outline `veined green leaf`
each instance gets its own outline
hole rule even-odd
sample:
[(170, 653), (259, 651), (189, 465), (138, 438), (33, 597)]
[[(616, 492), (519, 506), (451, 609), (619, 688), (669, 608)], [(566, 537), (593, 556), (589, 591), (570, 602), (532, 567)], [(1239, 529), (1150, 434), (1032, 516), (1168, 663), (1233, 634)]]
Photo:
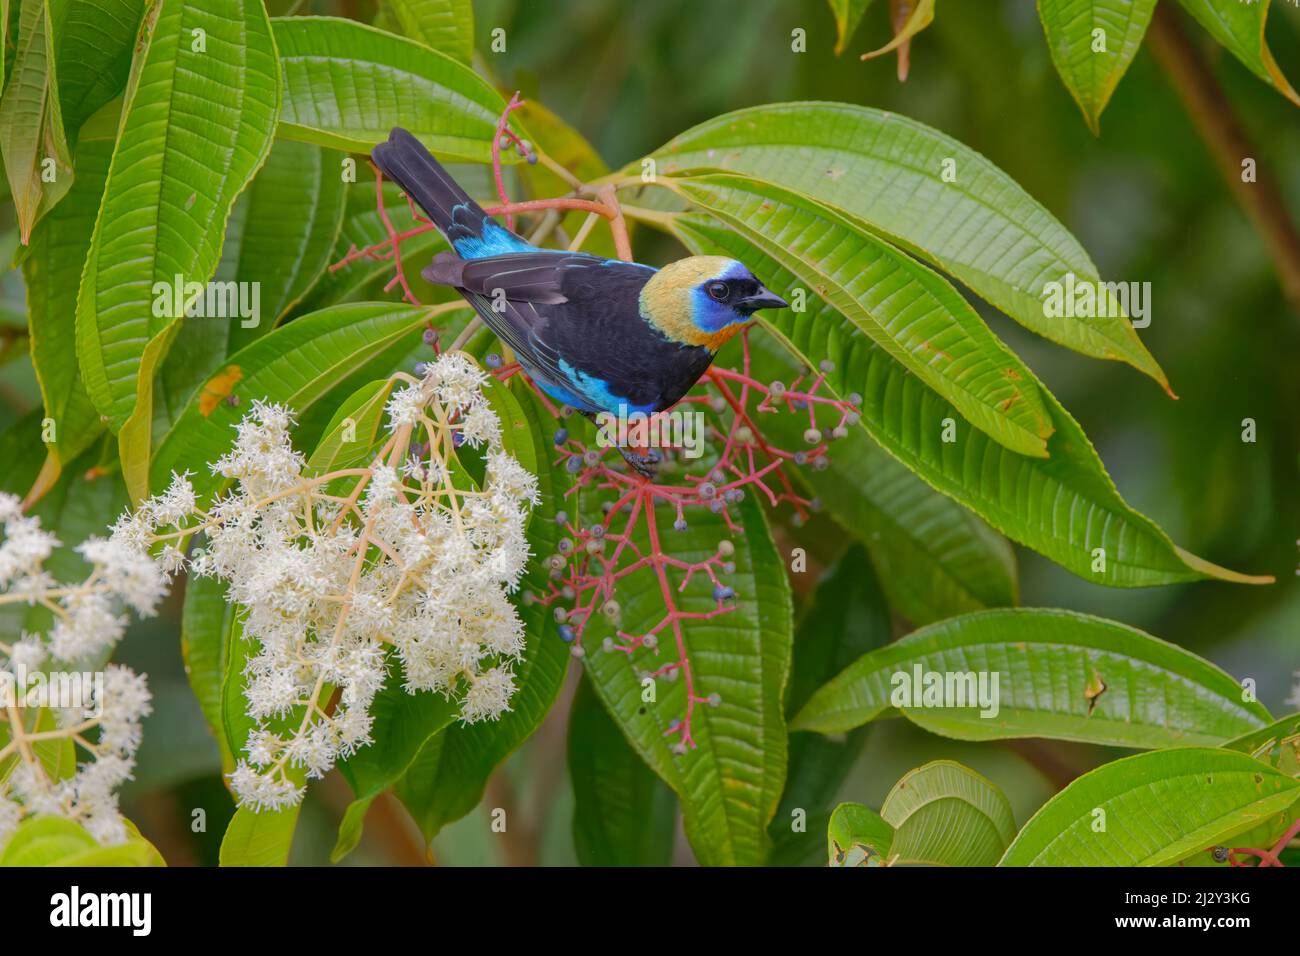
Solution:
[(145, 7), (145, 0), (51, 0), (50, 11), (53, 19), (62, 116), (68, 136), (74, 141), (84, 121), (121, 92), (129, 76), (134, 43)]
[[(233, 428), (248, 410), (244, 403), (260, 400), (283, 403), (301, 414), (354, 370), (406, 340), (415, 347), (428, 310), (385, 303), (361, 303), (336, 306), (304, 316), (260, 338), (235, 355), (202, 386), (159, 447), (151, 472), (154, 487), (165, 487), (172, 471), (192, 468), (194, 462), (213, 462), (227, 451), (233, 438)], [(222, 480), (207, 473), (205, 468), (190, 478), (202, 502), (216, 493)], [(238, 407), (228, 404), (231, 394), (242, 400)]]
[(1038, 11), (1053, 61), (1062, 80), (1078, 104), (1091, 130), (1098, 135), (1101, 114), (1136, 53), (1152, 16), (1156, 0), (1038, 0)]
[(80, 379), (77, 366), (75, 319), (78, 287), (112, 153), (112, 142), (87, 141), (77, 148), (77, 178), (66, 200), (54, 208), (33, 233), (30, 253), (23, 262), (33, 366), (40, 386), (46, 417), (52, 419), (55, 429), (51, 451), (61, 466), (68, 464), (90, 445), (105, 428)]
[(229, 823), (222, 840), (219, 855), (219, 865), (223, 867), (281, 867), (287, 865), (300, 809), (299, 804), (274, 811), (257, 812), (247, 807), (238, 808)]
[(336, 863), (353, 850), (361, 838), (365, 814), (373, 800), (403, 777), (427, 743), (455, 719), (459, 710), (459, 702), (431, 692), (407, 693), (397, 675), (401, 666), (391, 661), (389, 682), (377, 695), (369, 710), (374, 720), (372, 742), (338, 765), (351, 786), (356, 798), (345, 813), (330, 860)]
[[(759, 507), (751, 496), (741, 503), (734, 516), (745, 532), (732, 537), (722, 517), (708, 513), (692, 514), (687, 531), (672, 532), (664, 514), (645, 514), (637, 547), (649, 553), (644, 523), (653, 519), (656, 534), (670, 538), (673, 558), (693, 563), (716, 553), (721, 538), (734, 541), (736, 572), (726, 582), (736, 590), (735, 610), (711, 619), (690, 619), (681, 623), (680, 639), (693, 672), (693, 686), (699, 695), (720, 694), (719, 706), (695, 703), (691, 726), (696, 748), (675, 754), (674, 737), (665, 736), (673, 722), (686, 716), (686, 681), (655, 680), (655, 701), (645, 701), (639, 671), (655, 669), (678, 657), (673, 627), (660, 631), (658, 654), (643, 648), (632, 654), (602, 648), (602, 639), (614, 629), (597, 614), (584, 635), (586, 671), (608, 712), (649, 765), (675, 790), (683, 808), (685, 831), (699, 861), (706, 865), (761, 865), (768, 851), (767, 829), (782, 792), (786, 767), (786, 732), (781, 701), (790, 663), (792, 626), (789, 582)], [(648, 569), (620, 580), (621, 631), (643, 635), (662, 620), (666, 612), (664, 595), (654, 573)], [(676, 607), (689, 613), (706, 613), (718, 607), (706, 580), (693, 580), (685, 592), (676, 592), (682, 575), (668, 571)]]
[[(468, 814), (481, 800), (489, 778), (496, 767), (540, 726), (562, 689), (570, 658), (570, 648), (560, 639), (551, 609), (537, 602), (516, 601), (516, 608), (524, 627), (526, 649), (514, 668), (517, 689), (508, 710), (497, 720), (468, 725), (452, 725), (430, 742), (394, 789), (419, 826), (427, 842), (432, 840), (444, 826)], [(532, 555), (519, 593), (546, 594), (550, 581), (543, 559), (554, 552), (563, 531), (554, 518), (563, 505), (563, 490), (567, 485), (563, 469), (551, 462), (549, 453), (541, 454), (536, 470), (542, 503), (534, 510), (527, 530)], [(547, 437), (542, 424), (551, 420), (534, 394), (516, 377), (509, 386), (535, 435), (539, 448), (546, 448)], [(483, 336), (466, 350), (480, 352), (491, 338)]]
[(155, 283), (206, 282), (217, 267), (225, 224), (235, 199), (269, 153), (279, 100), (275, 49), (265, 12), (258, 0), (159, 0), (146, 19), (145, 33), (133, 67), (115, 152), (79, 292), (77, 319), (78, 358), (90, 397), (118, 434), (124, 473), (134, 498), (146, 495), (154, 375), (184, 312), (184, 303), (160, 301)]
[(837, 36), (834, 52), (837, 56), (842, 53), (850, 41), (867, 9), (871, 6), (873, 0), (829, 0), (830, 9), (835, 20)]
[[(1112, 586), (1135, 587), (1212, 577), (1244, 583), (1269, 583), (1272, 577), (1251, 577), (1220, 568), (1175, 546), (1158, 526), (1123, 502), (1082, 429), (1044, 388), (1042, 392), (1058, 428), (1049, 443), (1051, 458), (1044, 460), (1014, 454), (964, 422), (953, 408), (827, 304), (810, 294), (804, 314), (781, 310), (759, 320), (811, 369), (830, 358), (836, 367), (826, 378), (828, 386), (842, 398), (855, 391), (863, 395), (862, 426), (877, 443), (930, 485), (975, 512), (995, 528), (1085, 578)], [(745, 262), (779, 294), (790, 296), (801, 283), (784, 267), (738, 233), (716, 226), (710, 229), (699, 219), (678, 216), (665, 220), (669, 228), (694, 250), (706, 239), (708, 251), (726, 253)], [(954, 441), (943, 442), (944, 424), (951, 419)]]
[(215, 577), (189, 576), (186, 581), (181, 626), (181, 652), (187, 679), (203, 714), (218, 744), (222, 760), (222, 773), (233, 772), (236, 756), (224, 731), (222, 711), (223, 705), (223, 687), (228, 671), (232, 640), (239, 634), (234, 606), (226, 601), (226, 584)]
[[(796, 626), (790, 684), (786, 693), (785, 712), (789, 720), (819, 687), (859, 656), (887, 643), (892, 635), (889, 608), (864, 550), (856, 544), (847, 550), (831, 572), (818, 585), (810, 606)], [(788, 864), (813, 860), (822, 853), (820, 832), (808, 822), (833, 812), (835, 797), (866, 742), (870, 727), (862, 727), (834, 740), (818, 734), (801, 733), (790, 736), (787, 781), (779, 807), (769, 829), (775, 846), (769, 863)]]
[(1224, 748), (1246, 753), (1270, 765), (1291, 777), (1300, 777), (1300, 714), (1292, 714), (1258, 730), (1246, 733), (1223, 744)]
[(671, 182), (680, 193), (742, 234), (818, 294), (916, 376), (957, 407), (964, 417), (1008, 449), (1043, 458), (1054, 427), (1030, 371), (996, 338), (961, 295), (937, 274), (823, 206), (783, 189), (733, 175), (702, 175)]
[[(721, 168), (802, 193), (852, 216), (884, 238), (944, 270), (1029, 329), (1086, 355), (1123, 360), (1168, 386), (1164, 375), (1124, 317), (1052, 318), (1045, 315), (1044, 298), (1050, 282), (1063, 282), (1070, 272), (1080, 281), (1099, 282), (1098, 271), (1076, 239), (1043, 207), (983, 156), (936, 130), (897, 114), (846, 104), (813, 102), (766, 105), (721, 115), (678, 136), (652, 155), (662, 175)], [(943, 182), (943, 162), (953, 159), (956, 182)]]
[(836, 867), (881, 866), (888, 857), (893, 838), (893, 828), (874, 811), (864, 805), (855, 803), (843, 803), (836, 807), (830, 818), (827, 830), (827, 846), (829, 865)]
[(958, 866), (990, 866), (996, 864), (1016, 834), (1014, 817), (1009, 803), (999, 788), (977, 773), (953, 761), (938, 760), (911, 771), (897, 782), (883, 802), (879, 817), (895, 831), (888, 852), (893, 863)]
[(327, 268), (343, 221), (347, 188), (343, 178), (343, 154), (307, 144), (284, 140), (277, 142), (247, 191), (249, 209), (238, 238), (233, 278), (241, 282), (258, 283), (261, 321), (255, 326), (246, 327), (243, 321), (231, 325), (231, 353), (274, 328), (306, 295)]
[(340, 227), (346, 198), (341, 155), (310, 144), (279, 140), (247, 189), (238, 197), (227, 224), (221, 257), (211, 284), (213, 296), (205, 302), (205, 314), (183, 324), (159, 374), (156, 386), (154, 435), (164, 434), (180, 415), (196, 391), (228, 357), (277, 326), (282, 318), (302, 300), (327, 267)]
[(0, 850), (0, 867), (118, 867), (165, 866), (165, 862), (154, 846), (143, 838), (132, 824), (128, 824), (129, 836), (127, 842), (113, 846), (101, 846), (79, 823), (62, 817), (45, 816), (27, 819), (13, 833)]
[[(273, 20), (283, 70), (284, 90), (280, 135), (339, 149), (367, 152), (387, 137), (393, 126), (404, 126), (419, 138), (441, 161), (489, 162), (496, 123), (506, 104), (485, 80), (456, 59), (418, 43), (353, 21), (326, 17), (296, 17)], [(504, 161), (514, 161), (504, 151)]]
[[(807, 468), (798, 473), (834, 519), (867, 546), (890, 604), (916, 626), (986, 607), (1017, 604), (1018, 588), (1015, 556), (1008, 542), (967, 509), (939, 493), (882, 450), (862, 429), (852, 428), (845, 438), (832, 442), (825, 470)], [(762, 333), (749, 336), (751, 373), (763, 381), (789, 381), (800, 372), (794, 358), (775, 336)], [(765, 416), (764, 433), (783, 447), (798, 448), (808, 421), (797, 415)], [(706, 237), (722, 230), (717, 224), (684, 217), (679, 223), (683, 239), (691, 248), (716, 249)], [(840, 421), (837, 414), (819, 416), (818, 426), (825, 435)]]
[(21, 244), (27, 244), (37, 221), (59, 202), (72, 186), (74, 172), (71, 154), (65, 136), (58, 89), (52, 20), (47, 0), (14, 0), (20, 4), (19, 26), (12, 74), (0, 100), (0, 151), (16, 211)]
[(1189, 748), (1140, 754), (1105, 764), (1072, 782), (1033, 815), (1007, 850), (999, 865), (1014, 866), (1156, 866), (1172, 864), (1198, 850), (1218, 844), (1255, 826), (1258, 822), (1294, 804), (1300, 795), (1300, 783), (1246, 755), (1215, 749)]
[(574, 793), (573, 828), (575, 846), (580, 863), (590, 866), (669, 866), (672, 859), (676, 805), (674, 792), (651, 771), (631, 747), (585, 678), (574, 701), (569, 720), (568, 762)]
[(1253, 73), (1299, 107), (1300, 97), (1280, 68), (1267, 44), (1265, 33), (1271, 0), (1261, 0), (1251, 3), (1225, 3), (1218, 0), (1180, 0), (1181, 5), (1220, 43), (1244, 64)]
[(856, 727), (896, 706), (908, 719), (933, 732), (961, 739), (981, 740), (1036, 736), (1132, 747), (1158, 747), (1217, 744), (1270, 723), (1271, 717), (1261, 703), (1244, 701), (1240, 685), (1214, 665), (1178, 647), (1121, 624), (1069, 611), (1033, 609), (994, 609), (935, 623), (858, 660), (816, 693), (791, 724), (793, 728), (833, 732)]
[(389, 12), (404, 34), (467, 65), (471, 62), (474, 50), (474, 18), (471, 0), (382, 0), (382, 8)]

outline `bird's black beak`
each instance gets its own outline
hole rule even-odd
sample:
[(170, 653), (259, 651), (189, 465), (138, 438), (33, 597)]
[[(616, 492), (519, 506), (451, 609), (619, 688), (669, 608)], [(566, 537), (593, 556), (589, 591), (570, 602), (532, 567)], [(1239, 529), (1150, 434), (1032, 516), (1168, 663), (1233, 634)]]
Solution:
[(783, 299), (761, 285), (754, 294), (740, 298), (736, 304), (738, 310), (747, 316), (760, 309), (771, 308), (786, 308), (790, 305)]

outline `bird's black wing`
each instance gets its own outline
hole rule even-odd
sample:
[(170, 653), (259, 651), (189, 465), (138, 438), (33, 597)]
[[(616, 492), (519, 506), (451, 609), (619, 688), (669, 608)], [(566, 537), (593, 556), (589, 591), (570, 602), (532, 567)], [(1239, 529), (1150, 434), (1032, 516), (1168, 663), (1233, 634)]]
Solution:
[[(561, 367), (561, 340), (586, 333), (598, 338), (610, 327), (605, 322), (592, 322), (589, 306), (593, 283), (604, 292), (603, 311), (614, 314), (637, 308), (636, 295), (655, 270), (649, 267), (577, 253), (538, 251), (465, 260), (450, 254), (439, 255), (422, 273), (430, 282), (457, 287), (483, 319), (534, 375), (540, 375), (569, 390), (574, 384)], [(584, 299), (583, 304), (570, 303), (571, 297)]]

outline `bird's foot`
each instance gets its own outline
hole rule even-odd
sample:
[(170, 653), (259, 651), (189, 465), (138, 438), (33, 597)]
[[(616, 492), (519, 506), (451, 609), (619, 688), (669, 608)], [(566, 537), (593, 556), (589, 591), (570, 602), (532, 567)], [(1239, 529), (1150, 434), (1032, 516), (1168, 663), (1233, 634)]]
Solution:
[(652, 480), (655, 476), (662, 456), (659, 450), (651, 448), (633, 448), (622, 446), (618, 446), (621, 453), (631, 468), (644, 478)]

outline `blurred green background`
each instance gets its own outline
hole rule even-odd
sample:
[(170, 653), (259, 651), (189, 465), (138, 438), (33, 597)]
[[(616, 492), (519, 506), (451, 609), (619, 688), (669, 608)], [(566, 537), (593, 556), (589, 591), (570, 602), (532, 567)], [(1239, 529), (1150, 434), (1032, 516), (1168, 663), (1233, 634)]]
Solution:
[[(474, 0), (481, 64), (502, 87), (538, 99), (581, 131), (613, 167), (638, 158), (693, 124), (731, 109), (782, 100), (839, 100), (900, 112), (957, 137), (1005, 170), (1077, 235), (1107, 279), (1152, 283), (1152, 322), (1141, 334), (1181, 397), (1175, 402), (1126, 365), (1086, 359), (1039, 339), (982, 304), (980, 312), (1083, 424), (1125, 497), (1191, 551), (1233, 569), (1277, 576), (1274, 587), (1250, 587), (1212, 582), (1127, 592), (1094, 586), (1019, 548), (1023, 605), (1074, 608), (1117, 619), (1193, 649), (1240, 678), (1254, 678), (1262, 701), (1278, 715), (1300, 708), (1287, 703), (1300, 665), (1300, 590), (1296, 578), (1300, 521), (1300, 316), (1285, 301), (1266, 249), (1233, 197), (1156, 61), (1144, 46), (1118, 88), (1095, 139), (1053, 69), (1031, 0), (943, 0), (933, 25), (912, 42), (910, 78), (900, 85), (893, 57), (860, 63), (858, 54), (888, 41), (887, 2), (876, 1), (843, 57), (834, 57), (835, 23), (822, 0)], [(148, 673), (155, 696), (136, 779), (124, 794), (124, 810), (174, 865), (213, 863), (231, 804), (219, 778), (218, 754), (185, 681), (177, 641), (181, 601), (176, 594), (156, 619), (136, 625), (118, 656)], [(547, 724), (498, 773), (481, 808), (437, 837), (433, 854), (445, 864), (575, 863), (570, 827), (573, 803), (564, 762), (566, 693)], [(840, 797), (877, 805), (900, 775), (934, 757), (957, 758), (990, 777), (1008, 794), (1020, 825), (1064, 781), (1119, 752), (1053, 742), (969, 745), (927, 736), (902, 721), (880, 723)], [(1292, 217), (1300, 216), (1300, 111), (1250, 74), (1184, 16), (1187, 32), (1210, 63), (1253, 144), (1255, 160), (1277, 180)], [(380, 800), (349, 864), (416, 863), (423, 857), (419, 836), (396, 802)], [(325, 863), (350, 792), (335, 771), (309, 794), (292, 859), (297, 863)], [(19, 359), (0, 368), (0, 428), (40, 403), (29, 363)], [(1300, 9), (1277, 0), (1268, 32), (1273, 51), (1293, 82), (1300, 80)], [(275, 1), (270, 12), (344, 13), (368, 20), (368, 4)], [(22, 276), (9, 271), (0, 288), (0, 321), (23, 323)], [(672, 244), (641, 230), (636, 255), (651, 263), (675, 256)], [(490, 832), (490, 808), (508, 808), (508, 833)], [(490, 52), (490, 30), (506, 29), (507, 51)], [(807, 31), (807, 53), (790, 52), (794, 28)], [(1242, 442), (1244, 418), (1257, 422), (1257, 442)], [(193, 833), (194, 810), (206, 811), (206, 833)], [(829, 535), (824, 524), (791, 536)], [(679, 839), (678, 862), (692, 861)]]

